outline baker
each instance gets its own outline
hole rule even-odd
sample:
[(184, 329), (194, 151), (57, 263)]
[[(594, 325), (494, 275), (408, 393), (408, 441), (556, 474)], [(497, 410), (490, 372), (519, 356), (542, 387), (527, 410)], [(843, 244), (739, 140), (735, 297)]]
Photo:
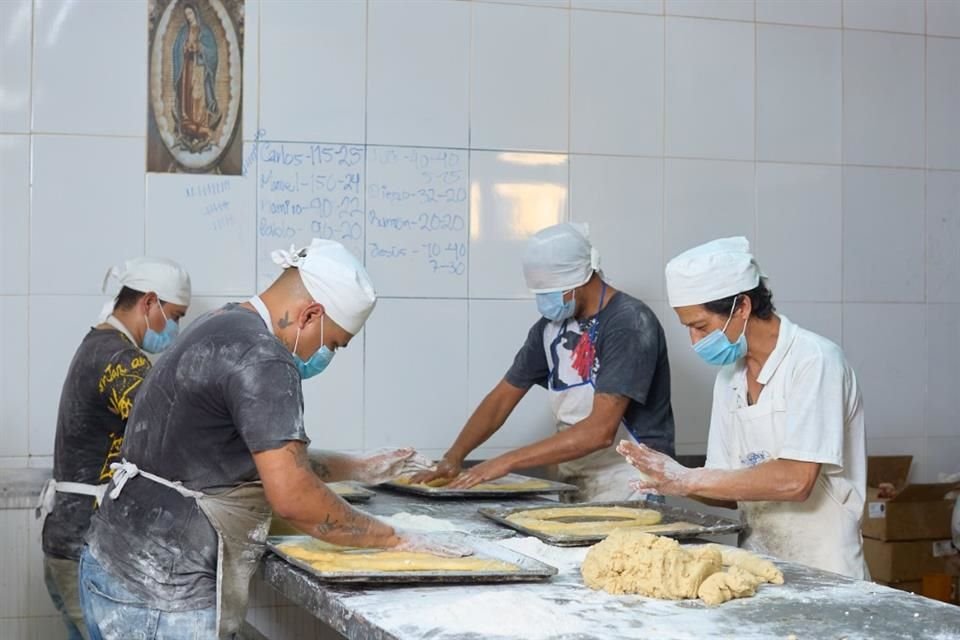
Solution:
[(800, 327), (776, 311), (770, 292), (745, 238), (735, 237), (708, 242), (676, 257), (666, 265), (667, 296), (681, 323), (688, 328), (693, 349), (706, 363), (720, 367), (715, 381), (705, 468), (688, 468), (651, 448), (624, 441), (618, 448), (643, 475), (633, 486), (667, 495), (690, 496), (710, 501), (737, 502), (746, 527), (740, 541), (748, 549), (859, 579), (868, 578), (860, 531), (866, 484), (866, 460), (863, 404), (857, 379), (839, 347), (823, 337)]
[(78, 567), (84, 537), (94, 510), (111, 475), (110, 464), (117, 461), (129, 416), (145, 375), (151, 366), (146, 353), (158, 354), (167, 348), (178, 334), (180, 318), (187, 312), (191, 296), (191, 285), (188, 273), (175, 262), (162, 258), (138, 257), (109, 270), (104, 281), (104, 290), (112, 277), (121, 286), (114, 300), (105, 307), (101, 322), (87, 332), (72, 358), (61, 392), (55, 437), (53, 478), (42, 491), (37, 515), (44, 518), (42, 536), (45, 581), (50, 597), (62, 616), (71, 640), (88, 637), (81, 609), (78, 588)]
[[(506, 375), (480, 403), (434, 471), (417, 475), (414, 481), (454, 478), (450, 488), (466, 488), (501, 477), (513, 471), (558, 463), (561, 480), (578, 485), (576, 500), (625, 500), (637, 495), (626, 483), (635, 473), (614, 450), (618, 439), (631, 439), (672, 455), (674, 451), (674, 422), (670, 398), (670, 374), (665, 335), (656, 314), (644, 303), (608, 284), (599, 269), (599, 252), (590, 243), (586, 224), (563, 223), (543, 229), (530, 238), (523, 257), (523, 274), (542, 317), (533, 325)], [(546, 387), (557, 430), (555, 435), (495, 457), (463, 472), (462, 465), (466, 457), (499, 429), (533, 384)]]
[(308, 451), (303, 419), (302, 380), (320, 374), (360, 330), (375, 306), (376, 294), (362, 265), (340, 243), (315, 239), (307, 249), (274, 252), (273, 257), (285, 270), (266, 291), (242, 304), (229, 304), (196, 320), (157, 364), (141, 390), (115, 472), (101, 506), (92, 521), (80, 567), (81, 599), (92, 638), (127, 639), (135, 629), (143, 639), (191, 637), (234, 638), (244, 619), (250, 579), (263, 552), (272, 512), (306, 533), (336, 544), (460, 555), (470, 553), (459, 546), (421, 535), (401, 532), (348, 506), (325, 483), (349, 479), (374, 484), (397, 477), (416, 453), (409, 449), (363, 457)]

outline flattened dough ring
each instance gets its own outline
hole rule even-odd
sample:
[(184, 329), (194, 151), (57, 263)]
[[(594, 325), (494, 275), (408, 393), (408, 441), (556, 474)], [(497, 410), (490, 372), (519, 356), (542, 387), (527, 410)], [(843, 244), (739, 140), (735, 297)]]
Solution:
[[(527, 510), (514, 513), (507, 517), (508, 521), (526, 528), (543, 532), (573, 535), (588, 535), (605, 534), (615, 529), (652, 526), (658, 524), (662, 518), (662, 514), (656, 510), (639, 508), (591, 506), (579, 507), (551, 507)], [(584, 521), (564, 522), (557, 519), (572, 517), (596, 518), (592, 521)]]

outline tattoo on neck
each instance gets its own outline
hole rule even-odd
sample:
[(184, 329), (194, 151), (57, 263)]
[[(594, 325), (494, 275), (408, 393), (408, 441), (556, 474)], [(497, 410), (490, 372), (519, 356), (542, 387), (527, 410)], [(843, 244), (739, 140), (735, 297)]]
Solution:
[(289, 311), (285, 311), (284, 316), (277, 321), (278, 328), (284, 329), (291, 325), (292, 323), (289, 318)]

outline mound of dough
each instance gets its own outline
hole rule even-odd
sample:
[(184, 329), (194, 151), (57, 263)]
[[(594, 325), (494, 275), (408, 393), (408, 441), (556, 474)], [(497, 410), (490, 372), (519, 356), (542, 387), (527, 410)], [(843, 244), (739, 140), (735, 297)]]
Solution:
[(301, 544), (282, 544), (277, 547), (289, 557), (300, 560), (321, 572), (352, 572), (363, 573), (378, 572), (437, 571), (486, 571), (513, 572), (519, 569), (516, 565), (497, 560), (473, 556), (452, 558), (435, 556), (427, 553), (371, 550), (364, 550), (320, 544), (311, 541), (305, 545)]
[[(682, 547), (677, 541), (630, 528), (614, 530), (604, 541), (590, 549), (581, 567), (581, 573), (587, 586), (614, 594), (640, 594), (656, 598), (673, 600), (700, 597), (706, 604), (715, 605), (736, 598), (752, 596), (761, 583), (783, 584), (783, 575), (773, 564), (746, 551), (714, 545), (694, 547)], [(725, 564), (729, 569), (723, 570)]]
[[(552, 534), (579, 535), (605, 535), (617, 529), (626, 528), (651, 527), (659, 524), (662, 518), (661, 513), (655, 510), (642, 508), (591, 506), (578, 506), (576, 507), (552, 507), (533, 509), (516, 512), (507, 517), (508, 521), (531, 530)], [(694, 527), (688, 523), (673, 523), (661, 527), (677, 528)]]
[[(547, 489), (551, 486), (549, 482), (536, 479), (530, 479), (526, 480), (511, 482), (507, 481), (503, 482), (494, 482), (480, 483), (464, 491), (529, 491), (534, 490)], [(403, 477), (395, 479), (394, 484), (409, 485), (438, 489), (447, 485), (454, 480), (451, 478), (437, 478), (425, 483), (412, 483), (410, 477)]]

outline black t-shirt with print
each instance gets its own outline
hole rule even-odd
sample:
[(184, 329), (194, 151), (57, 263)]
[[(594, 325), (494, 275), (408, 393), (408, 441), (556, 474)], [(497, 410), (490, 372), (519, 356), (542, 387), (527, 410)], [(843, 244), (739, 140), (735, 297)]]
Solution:
[[(595, 358), (590, 375), (596, 392), (623, 396), (630, 399), (623, 418), (624, 426), (638, 441), (672, 456), (675, 452), (675, 428), (671, 402), (670, 370), (664, 331), (654, 312), (642, 301), (618, 290), (601, 311), (581, 322), (571, 319), (563, 323), (553, 323), (542, 317), (533, 325), (505, 378), (513, 386), (526, 389), (536, 384), (556, 391), (584, 383), (584, 379), (575, 374), (571, 379), (565, 379), (558, 364), (560, 358), (571, 359), (582, 334), (593, 332), (595, 339)], [(551, 342), (551, 360), (547, 358), (544, 341), (546, 331)]]
[[(122, 456), (140, 469), (210, 494), (259, 478), (252, 453), (276, 449), (291, 441), (309, 442), (304, 430), (301, 379), (290, 352), (272, 335), (258, 314), (233, 303), (193, 321), (158, 361), (140, 391), (124, 442)], [(116, 501), (107, 496), (94, 517), (87, 538), (92, 555), (116, 578), (150, 605), (167, 611), (206, 608), (216, 603), (217, 534), (193, 499), (140, 476), (130, 479)]]
[[(142, 351), (117, 329), (90, 329), (72, 359), (61, 393), (56, 428), (53, 474), (56, 480), (96, 485), (107, 482), (110, 477), (110, 463), (118, 460), (127, 420), (150, 363)], [(43, 549), (46, 554), (60, 558), (79, 560), (83, 539), (95, 507), (94, 498), (82, 495), (58, 493), (54, 508), (44, 524), (42, 538)]]

